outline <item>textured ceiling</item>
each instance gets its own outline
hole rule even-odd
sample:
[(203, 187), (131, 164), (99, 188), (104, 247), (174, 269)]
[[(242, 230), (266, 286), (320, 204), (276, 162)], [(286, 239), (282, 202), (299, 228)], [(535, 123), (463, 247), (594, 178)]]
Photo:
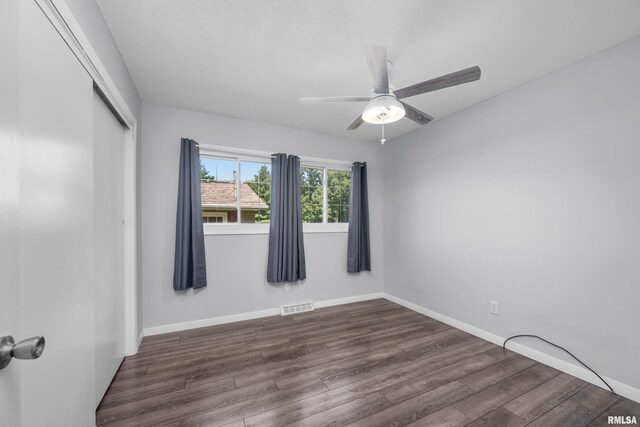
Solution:
[[(474, 65), (482, 67), (482, 78), (478, 81), (404, 100), (438, 119), (640, 34), (640, 0), (404, 0), (400, 1), (358, 0), (277, 0), (97, 0), (143, 100), (280, 125), (372, 140), (380, 139), (380, 126), (365, 124), (355, 131), (342, 130), (364, 109), (365, 103), (299, 105), (300, 96), (368, 95), (371, 88), (360, 48), (368, 43), (387, 46), (389, 59), (394, 65), (389, 81), (398, 88)], [(418, 129), (419, 125), (405, 119), (385, 127), (388, 139)]]

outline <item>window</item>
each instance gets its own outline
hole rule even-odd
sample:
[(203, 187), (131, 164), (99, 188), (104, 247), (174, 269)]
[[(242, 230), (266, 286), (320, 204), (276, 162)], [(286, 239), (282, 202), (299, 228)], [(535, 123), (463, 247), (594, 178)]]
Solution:
[[(205, 157), (201, 157), (200, 161), (201, 165), (200, 176), (201, 174), (201, 197), (203, 213), (203, 222), (218, 222), (233, 223), (237, 222), (238, 215), (236, 178), (237, 172), (237, 162), (233, 160)], [(210, 220), (207, 218), (222, 218), (222, 220), (214, 219)]]
[(327, 170), (327, 192), (328, 196), (327, 205), (327, 214), (329, 223), (347, 223), (349, 220), (349, 210), (351, 186), (351, 173), (348, 171), (332, 170)]
[(228, 214), (225, 212), (203, 212), (203, 223), (224, 223), (228, 222)]
[(351, 185), (351, 171), (312, 167), (301, 167), (301, 191), (302, 215), (304, 223), (348, 223)]
[(201, 156), (201, 197), (203, 213), (203, 223), (268, 223), (270, 216), (270, 201), (271, 165), (266, 163), (240, 161), (233, 159), (226, 159)]
[(270, 219), (271, 174), (271, 164), (254, 162), (240, 162), (241, 178), (242, 184), (240, 198), (241, 222), (246, 223), (269, 223)]
[[(271, 185), (271, 154), (240, 150), (238, 154), (220, 146), (220, 151), (202, 147), (200, 160), (201, 166), (201, 183), (203, 223), (207, 234), (268, 233), (267, 225), (270, 221)], [(345, 162), (319, 161), (317, 159), (307, 162), (302, 158), (300, 171), (302, 215), (306, 232), (345, 232), (346, 228), (343, 224), (348, 222), (351, 180), (350, 166)]]
[(301, 194), (302, 210), (302, 218), (304, 223), (323, 223), (324, 190), (323, 179), (324, 170), (320, 168), (302, 167), (300, 169)]

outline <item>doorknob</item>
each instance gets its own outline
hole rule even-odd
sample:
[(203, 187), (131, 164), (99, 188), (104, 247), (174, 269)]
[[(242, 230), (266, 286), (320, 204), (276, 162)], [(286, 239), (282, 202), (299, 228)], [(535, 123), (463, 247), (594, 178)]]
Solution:
[(5, 368), (10, 362), (12, 358), (21, 359), (37, 359), (42, 355), (45, 345), (45, 339), (41, 336), (26, 339), (16, 344), (12, 336), (5, 336), (0, 338), (0, 370)]

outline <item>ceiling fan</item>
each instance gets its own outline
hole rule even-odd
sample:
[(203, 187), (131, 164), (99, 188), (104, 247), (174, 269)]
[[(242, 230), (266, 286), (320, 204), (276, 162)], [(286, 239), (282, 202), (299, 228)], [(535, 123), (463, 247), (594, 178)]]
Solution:
[[(477, 80), (481, 77), (481, 71), (479, 67), (475, 66), (438, 77), (395, 90), (390, 90), (388, 74), (391, 63), (387, 59), (386, 48), (382, 46), (370, 45), (363, 47), (365, 61), (373, 87), (370, 96), (340, 97), (304, 97), (300, 99), (301, 103), (338, 102), (368, 102), (364, 112), (345, 128), (348, 130), (355, 130), (365, 122), (382, 125), (394, 122), (406, 117), (422, 126), (433, 120), (433, 117), (399, 100), (409, 97)], [(384, 133), (382, 141), (384, 144)]]

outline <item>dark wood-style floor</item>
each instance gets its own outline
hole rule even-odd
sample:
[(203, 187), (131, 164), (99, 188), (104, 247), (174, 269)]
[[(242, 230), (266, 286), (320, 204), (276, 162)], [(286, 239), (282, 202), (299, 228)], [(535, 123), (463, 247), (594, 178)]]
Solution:
[(564, 426), (607, 425), (608, 415), (635, 415), (640, 421), (640, 405), (510, 351), (504, 353), (500, 347), (383, 299), (320, 309), (310, 313), (284, 317), (277, 316), (144, 338), (138, 355), (126, 358), (97, 411), (97, 425), (156, 426), (283, 426), (287, 425), (326, 426), (356, 425), (361, 426), (522, 426)]

